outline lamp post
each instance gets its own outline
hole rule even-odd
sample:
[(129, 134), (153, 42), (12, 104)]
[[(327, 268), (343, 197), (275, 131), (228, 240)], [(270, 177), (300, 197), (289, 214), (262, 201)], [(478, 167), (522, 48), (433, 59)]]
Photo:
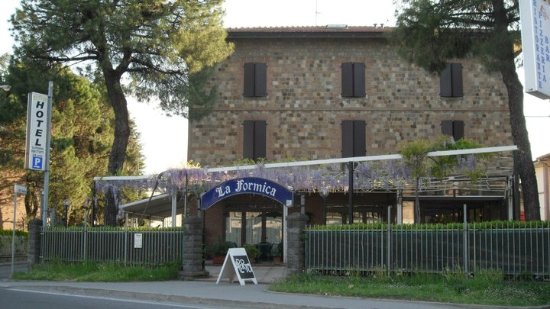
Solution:
[(27, 191), (27, 189), (24, 185), (15, 184), (14, 187), (13, 205), (14, 205), (13, 221), (12, 240), (12, 244), (11, 267), (11, 272), (10, 276), (12, 277), (14, 272), (15, 250), (15, 242), (16, 220), (16, 216), (17, 196), (18, 194), (25, 195)]
[(64, 199), (63, 202), (63, 208), (64, 222), (66, 228), (68, 225), (68, 213), (69, 201), (68, 199)]
[(320, 195), (323, 200), (323, 224), (327, 225), (326, 224), (326, 207), (327, 207), (326, 203), (326, 199), (328, 196), (329, 192), (327, 187), (322, 187), (320, 191)]

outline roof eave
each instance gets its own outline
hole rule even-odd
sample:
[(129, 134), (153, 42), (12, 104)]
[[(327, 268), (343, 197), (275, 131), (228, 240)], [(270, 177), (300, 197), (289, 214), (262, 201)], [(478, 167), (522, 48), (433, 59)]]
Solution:
[(248, 31), (233, 31), (229, 30), (227, 38), (228, 40), (251, 39), (387, 39), (387, 32), (354, 32), (348, 31), (336, 32), (276, 32)]

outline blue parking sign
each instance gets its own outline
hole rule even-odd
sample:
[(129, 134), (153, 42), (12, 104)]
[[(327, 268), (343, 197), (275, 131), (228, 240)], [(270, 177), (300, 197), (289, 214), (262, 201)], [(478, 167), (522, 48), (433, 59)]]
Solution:
[(43, 161), (42, 157), (40, 156), (33, 156), (32, 159), (32, 169), (37, 169), (41, 170), (42, 169)]

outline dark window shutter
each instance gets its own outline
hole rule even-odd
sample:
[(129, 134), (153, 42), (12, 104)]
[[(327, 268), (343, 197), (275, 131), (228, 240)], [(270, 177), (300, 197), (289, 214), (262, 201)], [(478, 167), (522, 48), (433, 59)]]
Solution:
[(365, 142), (366, 126), (365, 121), (354, 121), (353, 124), (353, 130), (354, 148), (353, 155), (356, 156), (365, 156), (366, 154), (366, 140)]
[(464, 138), (464, 122), (462, 121), (454, 121), (452, 122), (453, 130), (453, 134), (452, 134), (455, 141), (457, 141), (463, 138)]
[(443, 120), (441, 124), (441, 130), (442, 134), (450, 136), (453, 136), (453, 121), (449, 120)]
[(254, 159), (254, 121), (250, 121), (248, 120), (243, 122), (243, 158), (246, 159)]
[(342, 94), (341, 92), (342, 97), (353, 97), (353, 64), (351, 63), (343, 63), (341, 68), (342, 74)]
[(253, 97), (255, 92), (255, 86), (254, 88), (255, 78), (255, 64), (253, 63), (245, 63), (244, 66), (244, 88), (243, 95), (246, 97)]
[(452, 75), (451, 64), (447, 64), (446, 68), (440, 73), (440, 96), (443, 97), (452, 97)]
[(451, 64), (452, 86), (452, 96), (455, 97), (462, 97), (463, 95), (463, 79), (462, 68), (462, 64), (458, 63), (453, 63)]
[(365, 86), (365, 65), (362, 63), (354, 63), (353, 66), (353, 96), (356, 97), (363, 97), (366, 95)]
[(254, 124), (254, 155), (253, 159), (256, 160), (260, 158), (266, 158), (266, 121), (255, 121)]
[(342, 121), (342, 157), (353, 157), (353, 141), (354, 143), (353, 134), (353, 121), (345, 120), (346, 121)]
[(264, 97), (267, 95), (267, 91), (266, 84), (267, 83), (266, 76), (266, 64), (264, 63), (256, 63), (255, 66), (255, 87), (254, 96), (259, 97)]

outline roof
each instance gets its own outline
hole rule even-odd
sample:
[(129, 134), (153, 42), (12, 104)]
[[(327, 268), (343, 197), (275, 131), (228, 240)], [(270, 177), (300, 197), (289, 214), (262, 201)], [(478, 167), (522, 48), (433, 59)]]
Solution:
[(545, 161), (550, 160), (550, 153), (543, 155), (536, 158), (536, 161)]
[[(163, 218), (171, 216), (172, 203), (171, 196), (165, 193), (166, 194), (162, 194), (154, 196), (150, 199), (144, 199), (136, 201), (121, 205), (120, 208), (126, 212), (139, 216), (148, 217), (156, 217)], [(178, 213), (181, 213), (181, 209), (183, 208), (183, 201), (178, 197), (177, 204)]]
[(228, 35), (228, 39), (232, 40), (237, 39), (271, 39), (296, 38), (309, 39), (328, 38), (347, 39), (351, 38), (358, 39), (378, 39), (385, 38), (386, 34), (392, 31), (393, 27), (375, 26), (351, 26), (336, 24), (338, 25), (316, 26), (290, 27), (263, 27), (241, 28), (231, 28), (227, 29)]

